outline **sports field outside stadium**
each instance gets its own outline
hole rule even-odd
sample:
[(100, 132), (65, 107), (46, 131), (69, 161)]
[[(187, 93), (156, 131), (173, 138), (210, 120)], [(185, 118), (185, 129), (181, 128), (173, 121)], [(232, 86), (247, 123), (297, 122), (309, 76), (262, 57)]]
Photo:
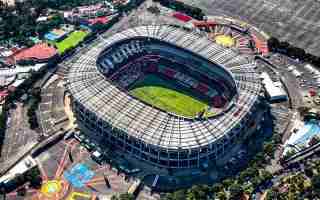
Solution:
[(81, 31), (75, 31), (71, 33), (68, 37), (63, 40), (59, 42), (56, 42), (55, 44), (57, 48), (59, 53), (61, 54), (63, 53), (70, 48), (75, 47), (79, 42), (83, 41), (83, 40), (88, 33), (88, 32), (79, 30)]
[(133, 85), (129, 88), (130, 94), (139, 99), (143, 101), (156, 107), (171, 113), (174, 113), (181, 116), (190, 117), (195, 117), (201, 112), (208, 109), (209, 107), (208, 103), (194, 94), (194, 91), (179, 86), (173, 81), (168, 80), (153, 74), (149, 74), (139, 80)]

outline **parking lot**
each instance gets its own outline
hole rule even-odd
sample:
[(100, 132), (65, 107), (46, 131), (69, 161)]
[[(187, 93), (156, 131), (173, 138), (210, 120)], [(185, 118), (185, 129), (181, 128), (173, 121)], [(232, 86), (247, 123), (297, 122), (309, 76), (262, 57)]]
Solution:
[(42, 99), (42, 100), (39, 107), (40, 113), (39, 111), (40, 127), (41, 127), (44, 134), (45, 135), (50, 135), (61, 128), (66, 126), (68, 122), (68, 119), (64, 111), (64, 92), (65, 90), (63, 85), (61, 79), (58, 78), (54, 76), (49, 80), (53, 79), (49, 84), (47, 87), (42, 88), (42, 93), (41, 91)]
[(183, 2), (196, 6), (204, 10), (205, 14), (210, 15), (220, 15), (229, 16), (240, 19), (253, 25), (261, 29), (267, 33), (282, 40), (286, 40), (297, 46), (305, 49), (309, 52), (316, 55), (320, 56), (320, 48), (319, 44), (320, 36), (320, 2), (313, 0), (302, 0), (298, 1), (292, 0), (227, 0), (183, 0)]

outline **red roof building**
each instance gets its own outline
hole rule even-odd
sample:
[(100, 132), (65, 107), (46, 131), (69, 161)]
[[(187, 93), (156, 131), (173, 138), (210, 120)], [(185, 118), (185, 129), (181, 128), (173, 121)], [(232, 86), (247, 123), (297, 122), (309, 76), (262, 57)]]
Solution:
[(193, 19), (189, 16), (179, 12), (176, 12), (172, 14), (172, 16), (184, 22), (187, 22)]
[(57, 54), (57, 50), (53, 47), (50, 46), (46, 43), (40, 43), (28, 48), (26, 48), (16, 52), (8, 58), (7, 62), (11, 64), (15, 63), (16, 61), (25, 60), (34, 60), (38, 62), (45, 62)]
[(199, 27), (211, 27), (216, 25), (217, 23), (213, 21), (195, 21), (193, 22), (194, 26)]
[(88, 19), (89, 25), (93, 25), (99, 23), (105, 24), (108, 23), (109, 19), (105, 16), (101, 17), (99, 17), (91, 19)]
[(267, 42), (258, 38), (256, 35), (252, 34), (252, 37), (255, 43), (256, 48), (264, 55), (267, 55), (269, 52), (268, 45), (267, 47)]

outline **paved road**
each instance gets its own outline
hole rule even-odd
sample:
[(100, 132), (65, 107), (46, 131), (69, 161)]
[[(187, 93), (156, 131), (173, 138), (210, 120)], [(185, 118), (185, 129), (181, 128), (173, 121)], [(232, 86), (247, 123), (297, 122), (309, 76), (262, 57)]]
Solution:
[(21, 105), (23, 104), (17, 103), (17, 108), (9, 111), (11, 120), (8, 124), (9, 127), (7, 128), (3, 147), (2, 146), (1, 152), (0, 163), (6, 161), (17, 154), (25, 144), (32, 142), (35, 142), (38, 134), (34, 131), (29, 129), (29, 125), (27, 121), (26, 110), (27, 109)]
[(320, 54), (320, 48), (319, 44), (320, 38), (320, 2), (315, 0), (182, 0), (185, 2), (201, 8), (209, 15), (225, 15), (241, 19), (260, 28), (266, 32), (283, 40), (287, 40), (292, 43), (307, 50), (307, 51), (319, 56)]

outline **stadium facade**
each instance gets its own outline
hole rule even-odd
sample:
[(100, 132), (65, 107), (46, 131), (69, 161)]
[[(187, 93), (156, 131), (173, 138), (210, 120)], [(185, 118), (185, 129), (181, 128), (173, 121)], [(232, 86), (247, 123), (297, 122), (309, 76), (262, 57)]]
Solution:
[[(160, 167), (171, 168), (185, 168), (198, 167), (209, 161), (218, 159), (236, 143), (247, 135), (249, 129), (254, 129), (260, 125), (257, 117), (259, 112), (259, 97), (261, 90), (261, 82), (258, 74), (255, 70), (255, 64), (233, 50), (224, 48), (214, 43), (203, 34), (171, 25), (148, 25), (129, 29), (111, 36), (82, 55), (69, 69), (67, 80), (67, 87), (72, 97), (72, 106), (80, 128), (89, 137), (101, 144), (107, 144), (124, 153)], [(165, 111), (139, 100), (128, 93), (127, 87), (139, 77), (143, 73), (161, 73), (171, 79), (175, 79), (184, 86), (194, 89), (213, 102), (214, 115), (207, 117), (200, 115), (193, 117), (187, 117)], [(177, 63), (184, 66), (180, 69), (166, 69), (160, 68), (155, 65), (160, 59), (164, 62)]]

